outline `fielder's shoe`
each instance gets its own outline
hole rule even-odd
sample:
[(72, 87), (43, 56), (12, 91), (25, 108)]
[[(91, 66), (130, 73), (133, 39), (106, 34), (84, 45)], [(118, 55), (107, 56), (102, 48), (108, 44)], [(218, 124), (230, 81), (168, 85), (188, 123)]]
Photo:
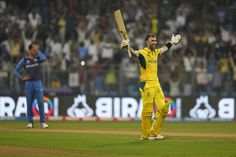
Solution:
[(28, 123), (27, 126), (27, 128), (33, 128), (33, 123)]
[(160, 140), (164, 139), (164, 136), (163, 136), (159, 134), (157, 136), (153, 135), (151, 135), (147, 138), (150, 140)]
[(147, 138), (140, 137), (139, 141), (140, 139), (140, 141), (147, 140), (149, 139)]
[(41, 128), (48, 128), (48, 125), (45, 123), (41, 123)]
[(157, 140), (158, 138), (160, 140), (166, 138), (162, 135), (158, 134), (157, 136)]

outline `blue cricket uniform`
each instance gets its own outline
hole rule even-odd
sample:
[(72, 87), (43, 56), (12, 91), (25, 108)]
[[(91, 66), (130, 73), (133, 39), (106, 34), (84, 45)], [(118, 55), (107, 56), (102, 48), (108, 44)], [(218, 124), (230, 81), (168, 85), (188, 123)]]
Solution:
[(41, 80), (42, 75), (41, 72), (40, 64), (46, 60), (46, 56), (41, 52), (39, 51), (38, 50), (37, 55), (34, 59), (32, 59), (26, 56), (22, 58), (16, 66), (15, 70), (14, 71), (15, 75), (20, 79), (23, 80), (23, 76), (20, 73), (20, 69), (23, 67), (26, 73), (30, 78), (29, 80), (25, 81), (25, 88), (27, 103), (27, 115), (29, 123), (33, 123), (32, 103), (33, 103), (35, 97), (37, 100), (39, 109), (40, 119), (40, 123), (44, 123), (45, 121), (44, 109), (43, 94), (43, 88)]

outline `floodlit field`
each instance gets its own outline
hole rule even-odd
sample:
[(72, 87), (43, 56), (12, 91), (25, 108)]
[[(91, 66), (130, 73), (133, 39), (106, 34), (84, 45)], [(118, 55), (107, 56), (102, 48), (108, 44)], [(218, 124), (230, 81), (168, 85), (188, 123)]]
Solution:
[(49, 122), (50, 129), (40, 129), (37, 121), (34, 129), (25, 129), (26, 122), (22, 121), (0, 121), (0, 156), (3, 157), (81, 157), (149, 157), (153, 156), (176, 157), (236, 157), (236, 122), (166, 122), (161, 133), (166, 136), (166, 140), (156, 141), (139, 141), (139, 135), (140, 127), (139, 122)]

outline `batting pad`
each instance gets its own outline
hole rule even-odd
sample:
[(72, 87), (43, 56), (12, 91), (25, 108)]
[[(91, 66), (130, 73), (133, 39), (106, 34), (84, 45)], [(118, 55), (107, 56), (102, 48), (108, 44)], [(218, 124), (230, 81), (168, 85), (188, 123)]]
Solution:
[(148, 138), (146, 137), (150, 136), (151, 121), (151, 118), (152, 112), (144, 112), (142, 113), (141, 126), (141, 137), (144, 138)]
[(167, 116), (169, 109), (170, 102), (166, 102), (164, 106), (162, 107), (160, 106), (156, 112), (155, 115), (151, 130), (151, 134), (155, 136), (159, 134), (165, 118)]

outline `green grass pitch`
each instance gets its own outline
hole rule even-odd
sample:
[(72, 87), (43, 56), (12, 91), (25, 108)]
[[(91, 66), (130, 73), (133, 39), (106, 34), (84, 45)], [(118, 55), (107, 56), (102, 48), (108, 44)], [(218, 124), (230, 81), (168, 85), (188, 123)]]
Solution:
[(23, 121), (0, 121), (0, 157), (150, 157), (154, 156), (159, 157), (161, 156), (166, 157), (236, 157), (236, 122), (166, 122), (163, 127), (162, 133), (166, 138), (163, 140), (157, 140), (139, 141), (140, 127), (140, 122), (135, 122), (69, 122), (61, 121), (63, 122), (49, 121), (48, 123), (50, 128), (46, 129), (41, 129), (38, 124), (38, 122), (35, 122), (35, 128), (31, 129), (25, 128), (27, 122)]

